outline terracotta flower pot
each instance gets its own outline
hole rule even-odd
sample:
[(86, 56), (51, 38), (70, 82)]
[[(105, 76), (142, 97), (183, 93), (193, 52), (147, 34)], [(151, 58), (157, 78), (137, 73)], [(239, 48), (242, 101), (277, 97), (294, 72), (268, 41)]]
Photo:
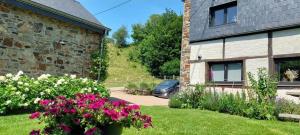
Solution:
[(121, 135), (123, 130), (123, 126), (119, 124), (112, 124), (110, 125), (104, 126), (102, 129), (102, 131), (103, 135)]

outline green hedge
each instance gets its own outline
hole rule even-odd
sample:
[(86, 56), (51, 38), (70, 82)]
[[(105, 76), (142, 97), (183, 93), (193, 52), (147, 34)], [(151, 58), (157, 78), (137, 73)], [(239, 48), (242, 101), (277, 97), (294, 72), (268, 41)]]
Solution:
[(17, 75), (9, 74), (4, 75), (6, 76), (0, 76), (0, 114), (7, 114), (21, 111), (26, 110), (33, 110), (37, 109), (39, 100), (46, 99), (53, 99), (58, 96), (74, 97), (76, 93), (90, 93), (99, 94), (104, 97), (109, 97), (109, 91), (102, 85), (92, 80), (85, 78), (78, 78), (74, 75), (57, 76), (52, 76), (48, 74), (44, 74), (37, 78), (31, 78), (28, 76), (24, 75), (21, 70)]

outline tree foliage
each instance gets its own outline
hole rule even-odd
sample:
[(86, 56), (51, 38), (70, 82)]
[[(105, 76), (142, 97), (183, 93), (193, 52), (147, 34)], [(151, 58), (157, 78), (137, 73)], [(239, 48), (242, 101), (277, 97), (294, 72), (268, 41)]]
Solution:
[[(182, 30), (182, 16), (178, 15), (172, 10), (166, 10), (166, 12), (160, 15), (155, 14), (150, 17), (146, 24), (137, 24), (133, 25), (133, 34), (131, 35), (135, 44), (138, 45), (138, 49), (135, 51), (139, 51), (138, 56), (141, 63), (147, 66), (149, 70), (152, 74), (157, 76), (166, 75), (170, 75), (169, 69), (173, 75), (179, 75), (180, 64), (173, 64), (179, 62), (180, 56), (180, 50)], [(166, 66), (165, 63), (169, 63)]]
[(116, 45), (118, 45), (120, 47), (125, 47), (127, 46), (127, 42), (126, 39), (127, 39), (129, 35), (128, 34), (127, 28), (124, 26), (123, 26), (119, 28), (112, 36), (115, 41), (116, 41)]

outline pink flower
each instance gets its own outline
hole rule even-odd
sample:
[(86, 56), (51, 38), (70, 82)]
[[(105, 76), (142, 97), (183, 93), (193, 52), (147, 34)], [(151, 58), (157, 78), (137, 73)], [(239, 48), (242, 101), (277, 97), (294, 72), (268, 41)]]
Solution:
[(138, 105), (131, 105), (129, 107), (128, 105), (128, 109), (131, 111), (132, 110), (139, 110), (140, 108), (140, 106)]
[(32, 130), (30, 133), (30, 135), (40, 135), (40, 130)]
[(34, 112), (36, 113), (32, 113), (29, 118), (31, 119), (35, 119), (40, 117), (40, 112)]
[(80, 119), (75, 119), (73, 120), (74, 124), (79, 125), (80, 123)]
[(117, 111), (113, 110), (106, 109), (105, 111), (104, 109), (104, 114), (108, 116), (113, 120), (116, 121), (120, 119), (120, 115)]
[(122, 109), (121, 112), (121, 116), (126, 117), (128, 117), (129, 113), (126, 109)]
[(68, 126), (64, 124), (60, 124), (59, 128), (60, 127), (65, 133), (70, 133), (71, 132), (71, 128)]
[(89, 118), (92, 118), (92, 114), (88, 113), (87, 113), (82, 116), (87, 119)]
[(94, 134), (97, 130), (97, 128), (95, 126), (94, 128), (88, 129), (85, 133), (85, 135), (94, 135)]
[(89, 109), (95, 109), (93, 110), (99, 109), (104, 106), (105, 102), (103, 101), (100, 101), (93, 103), (89, 105)]
[(53, 102), (50, 100), (41, 100), (40, 103), (40, 105), (45, 106), (49, 105), (49, 103)]
[(128, 103), (126, 101), (122, 100), (118, 101), (113, 101), (112, 104), (114, 107), (118, 107), (122, 106), (122, 107), (126, 105)]

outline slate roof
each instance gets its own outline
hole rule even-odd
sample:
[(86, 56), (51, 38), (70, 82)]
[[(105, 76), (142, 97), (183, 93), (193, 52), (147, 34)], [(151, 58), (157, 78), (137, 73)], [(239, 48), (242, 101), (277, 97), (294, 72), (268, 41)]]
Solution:
[(32, 1), (46, 6), (63, 12), (77, 17), (93, 23), (100, 25), (102, 25), (95, 17), (80, 4), (81, 3), (75, 0), (30, 0)]
[(98, 20), (77, 1), (75, 0), (0, 0), (0, 2), (5, 2), (3, 3), (11, 4), (24, 9), (33, 11), (34, 12), (45, 16), (52, 17), (59, 20), (66, 22), (72, 23), (72, 24), (94, 31), (103, 33), (101, 32), (105, 31), (103, 30), (110, 31), (110, 29), (101, 24)]
[[(197, 42), (201, 41), (218, 39), (226, 37), (235, 36), (246, 34), (258, 33), (261, 32), (272, 31), (290, 28), (296, 27), (300, 28), (300, 0), (191, 0), (191, 13), (190, 42)], [(209, 8), (215, 6), (221, 5), (225, 3), (231, 2), (232, 1), (237, 1), (238, 12), (237, 23), (224, 25), (213, 27), (209, 27)]]

